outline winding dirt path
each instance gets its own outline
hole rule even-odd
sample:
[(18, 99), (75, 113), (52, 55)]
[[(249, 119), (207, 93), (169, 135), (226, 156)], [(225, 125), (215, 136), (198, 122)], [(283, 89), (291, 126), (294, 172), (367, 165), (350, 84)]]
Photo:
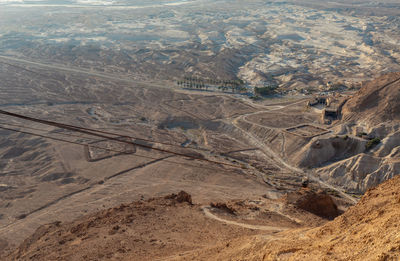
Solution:
[[(249, 131), (245, 130), (239, 126), (238, 121), (243, 120), (250, 124), (258, 125), (258, 124), (247, 121), (245, 117), (252, 115), (259, 114), (264, 112), (268, 112), (268, 110), (264, 111), (261, 111), (253, 113), (244, 114), (231, 120), (230, 123), (237, 128), (250, 143), (251, 144), (257, 147), (269, 158), (278, 166), (281, 167), (305, 177), (307, 177), (311, 180), (318, 183), (322, 186), (330, 189), (335, 191), (345, 198), (354, 203), (359, 202), (354, 198), (347, 194), (342, 190), (321, 180), (309, 172), (304, 172), (303, 170), (292, 165), (287, 162), (277, 153), (274, 152), (271, 148), (261, 141), (251, 133)], [(304, 101), (302, 100), (297, 102), (282, 107), (284, 108)], [(265, 126), (261, 126), (265, 128), (270, 128)]]
[(215, 215), (210, 212), (209, 207), (204, 206), (202, 209), (206, 217), (222, 222), (226, 224), (238, 226), (249, 229), (259, 230), (268, 231), (272, 231), (276, 232), (283, 231), (288, 229), (290, 228), (282, 227), (271, 226), (259, 225), (254, 225), (236, 222), (234, 221), (223, 219)]

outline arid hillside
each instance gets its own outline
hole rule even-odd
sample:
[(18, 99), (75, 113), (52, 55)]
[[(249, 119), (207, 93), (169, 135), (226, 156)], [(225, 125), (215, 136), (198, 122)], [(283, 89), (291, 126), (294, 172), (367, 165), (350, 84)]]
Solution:
[(219, 249), (214, 249), (213, 252), (200, 253), (197, 259), (206, 260), (212, 256), (214, 260), (364, 260), (400, 260), (400, 235), (399, 231), (400, 221), (400, 175), (368, 191), (357, 205), (351, 208), (342, 215), (320, 227), (312, 229), (295, 229), (279, 233), (274, 236), (257, 236), (231, 242), (229, 248)]
[(70, 223), (55, 222), (47, 225), (41, 226), (31, 237), (27, 238), (11, 256), (4, 258), (8, 260), (152, 260), (188, 251), (220, 241), (226, 241), (232, 237), (255, 234), (250, 230), (234, 226), (223, 226), (218, 222), (204, 216), (200, 209), (191, 203), (191, 196), (183, 192), (178, 195), (170, 195), (164, 198), (158, 198), (122, 205), (80, 218)]
[(371, 124), (378, 124), (387, 121), (400, 120), (400, 73), (390, 73), (376, 79), (365, 84), (356, 95), (355, 95), (344, 105), (343, 112), (343, 118), (345, 121), (362, 119)]
[[(195, 253), (206, 253), (216, 248), (227, 247), (233, 239), (242, 239), (248, 236), (262, 235), (267, 236), (284, 230), (303, 227), (316, 227), (325, 224), (329, 218), (340, 214), (337, 206), (328, 195), (322, 192), (314, 192), (308, 188), (295, 193), (290, 193), (280, 200), (271, 200), (264, 197), (257, 199), (237, 200), (225, 202), (211, 202), (209, 206), (193, 203), (191, 195), (183, 191), (179, 193), (121, 205), (84, 216), (71, 222), (65, 222), (57, 221), (41, 226), (16, 249), (9, 248), (8, 253), (3, 253), (1, 260), (140, 260), (173, 260), (180, 259)], [(342, 209), (340, 201), (335, 200)], [(316, 212), (314, 207), (320, 207)]]
[[(359, 203), (332, 221), (327, 222), (301, 210), (306, 206), (314, 206), (328, 213), (336, 208), (327, 196), (311, 193), (309, 189), (302, 189), (298, 192), (289, 194), (283, 198), (285, 211), (275, 208), (275, 212), (264, 213), (251, 221), (243, 219), (238, 223), (234, 219), (246, 212), (256, 213), (266, 205), (248, 207), (252, 201), (240, 201), (228, 203), (214, 203), (210, 209), (191, 204), (191, 196), (184, 192), (150, 200), (123, 205), (81, 218), (69, 223), (56, 222), (41, 227), (4, 260), (398, 260), (400, 256), (400, 175), (365, 193)], [(274, 206), (278, 201), (268, 201), (267, 205)], [(320, 227), (314, 227), (318, 222)]]
[(398, 176), (373, 189), (368, 191), (357, 205), (349, 209), (346, 213), (323, 226), (319, 228), (304, 232), (296, 231), (292, 231), (286, 234), (283, 239), (273, 242), (265, 248), (266, 259), (277, 259), (279, 258), (291, 260), (398, 260), (400, 257), (400, 235), (399, 231), (400, 221), (400, 177)]
[(292, 149), (287, 151), (294, 151), (291, 158), (295, 165), (305, 168), (314, 168), (316, 174), (323, 180), (329, 183), (344, 188), (347, 192), (361, 194), (367, 190), (398, 174), (400, 169), (400, 160), (399, 156), (400, 142), (400, 73), (390, 73), (368, 82), (364, 83), (362, 88), (345, 102), (340, 116), (328, 129), (332, 132), (327, 134), (318, 136), (310, 140), (302, 147), (297, 150)]

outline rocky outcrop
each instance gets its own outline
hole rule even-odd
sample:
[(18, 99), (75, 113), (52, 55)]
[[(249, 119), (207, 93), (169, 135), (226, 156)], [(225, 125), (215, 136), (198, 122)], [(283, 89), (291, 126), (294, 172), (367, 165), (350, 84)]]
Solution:
[(400, 224), (400, 175), (377, 187), (368, 191), (357, 205), (351, 208), (345, 213), (334, 220), (319, 228), (301, 232), (298, 231), (288, 232), (279, 240), (266, 243), (263, 250), (264, 260), (398, 260), (400, 257), (400, 239), (398, 235), (398, 228)]
[(184, 202), (188, 203), (192, 205), (192, 198), (190, 194), (184, 191), (180, 191), (178, 194), (174, 194), (174, 193), (170, 195), (166, 196), (165, 195), (165, 199), (171, 199), (175, 200), (179, 203), (183, 203)]
[(374, 188), (369, 190), (358, 203), (343, 214), (317, 228), (309, 228), (293, 229), (278, 233), (272, 236), (245, 237), (231, 241), (222, 247), (216, 247), (208, 251), (199, 251), (190, 256), (185, 256), (185, 259), (206, 260), (307, 260), (315, 261), (326, 260), (352, 260), (356, 261), (377, 260), (400, 260), (400, 239), (399, 235), (400, 217), (400, 175)]
[(320, 217), (327, 219), (333, 219), (339, 215), (340, 215), (340, 211), (339, 211), (337, 206), (331, 197), (327, 194), (322, 191), (318, 191), (316, 192), (309, 188), (303, 188), (298, 191), (286, 194), (282, 200), (287, 204), (295, 205), (294, 206), (314, 214)]
[(296, 164), (301, 167), (315, 167), (320, 166), (329, 162), (340, 160), (349, 157), (356, 155), (365, 151), (365, 145), (367, 141), (355, 137), (341, 136), (328, 136), (326, 137), (316, 137), (299, 151), (294, 157)]
[(400, 159), (386, 158), (381, 158), (366, 154), (360, 154), (345, 160), (340, 161), (319, 169), (315, 171), (320, 177), (323, 180), (335, 185), (340, 186), (349, 192), (356, 193), (363, 193), (368, 189), (377, 185), (388, 179), (389, 179), (400, 173)]

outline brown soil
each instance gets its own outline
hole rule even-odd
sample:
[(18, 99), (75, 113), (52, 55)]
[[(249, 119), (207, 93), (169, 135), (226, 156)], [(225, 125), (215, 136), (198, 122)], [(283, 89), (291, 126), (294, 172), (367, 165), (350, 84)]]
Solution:
[(230, 242), (229, 247), (216, 247), (208, 251), (190, 256), (198, 260), (207, 260), (211, 257), (215, 260), (364, 260), (400, 260), (400, 238), (399, 234), (400, 218), (400, 175), (392, 179), (367, 192), (358, 204), (342, 215), (320, 227), (312, 229), (295, 229), (279, 233), (273, 236), (259, 236), (245, 237), (241, 239), (234, 239)]
[(272, 235), (280, 231), (307, 226), (314, 226), (326, 223), (317, 216), (279, 200), (260, 198), (256, 200), (235, 200), (224, 202), (211, 203), (209, 207), (193, 204), (191, 195), (183, 191), (179, 193), (123, 205), (85, 216), (74, 221), (64, 223), (59, 221), (39, 227), (33, 235), (23, 241), (21, 245), (14, 250), (10, 250), (1, 260), (139, 260), (177, 259), (183, 258), (197, 252), (204, 253), (218, 247), (225, 247), (234, 239), (241, 239), (248, 236), (263, 235)]
[[(18, 249), (2, 260), (156, 260), (161, 258), (165, 260), (398, 260), (400, 256), (400, 239), (399, 235), (400, 213), (400, 175), (367, 192), (358, 204), (334, 220), (316, 228), (297, 228), (289, 229), (278, 222), (268, 228), (287, 231), (282, 232), (266, 231), (265, 226), (241, 226), (243, 221), (231, 221), (223, 218), (224, 214), (213, 218), (204, 214), (201, 206), (190, 204), (190, 195), (184, 192), (175, 195), (138, 202), (102, 211), (70, 223), (55, 222), (41, 227), (20, 245)], [(286, 196), (281, 202), (296, 203), (300, 206), (313, 206), (313, 198), (327, 209), (336, 209), (323, 193), (316, 193), (308, 189), (303, 189), (298, 192)], [(213, 204), (217, 206), (234, 206), (237, 215), (230, 217), (237, 217), (247, 211), (257, 211), (266, 205), (261, 201), (252, 200)], [(285, 213), (290, 213), (290, 219), (305, 217), (304, 212), (289, 211), (291, 205), (287, 203)], [(274, 213), (283, 212), (276, 208)], [(269, 206), (276, 202), (269, 201)]]
[(174, 194), (159, 198), (122, 205), (90, 215), (69, 223), (54, 222), (50, 224), (41, 226), (36, 232), (22, 243), (17, 250), (2, 260), (118, 260), (153, 260), (163, 257), (171, 256), (216, 244), (220, 241), (226, 241), (232, 238), (244, 235), (254, 235), (257, 231), (234, 226), (228, 226), (206, 217), (201, 210), (200, 206), (191, 204), (191, 196), (185, 192), (180, 192), (178, 195)]
[(266, 248), (267, 259), (272, 259), (277, 258), (284, 253), (289, 254), (287, 259), (294, 260), (398, 260), (400, 257), (400, 239), (399, 235), (400, 215), (400, 177), (398, 176), (373, 189), (369, 190), (358, 204), (350, 209), (344, 214), (333, 221), (328, 223), (320, 228), (311, 230), (305, 234), (303, 239), (298, 233), (292, 233), (288, 234), (286, 239), (275, 242), (270, 247)]

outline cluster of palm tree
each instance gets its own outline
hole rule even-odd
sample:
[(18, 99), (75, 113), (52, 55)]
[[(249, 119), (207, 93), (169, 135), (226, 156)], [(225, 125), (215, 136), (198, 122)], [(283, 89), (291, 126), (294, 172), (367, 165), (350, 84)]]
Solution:
[(200, 82), (196, 82), (184, 80), (182, 81), (177, 81), (177, 85), (183, 87), (192, 89), (193, 88), (200, 89), (204, 89), (202, 88), (208, 89), (210, 86), (204, 83)]
[(219, 90), (226, 91), (230, 89), (234, 92), (238, 91), (241, 92), (245, 92), (248, 90), (244, 87), (244, 83), (241, 79), (237, 80), (230, 80), (208, 79), (204, 79), (193, 77), (184, 77), (183, 81), (182, 79), (177, 81), (177, 85), (185, 88), (196, 89), (204, 89), (208, 90), (208, 88), (213, 87), (217, 87), (218, 89)]

